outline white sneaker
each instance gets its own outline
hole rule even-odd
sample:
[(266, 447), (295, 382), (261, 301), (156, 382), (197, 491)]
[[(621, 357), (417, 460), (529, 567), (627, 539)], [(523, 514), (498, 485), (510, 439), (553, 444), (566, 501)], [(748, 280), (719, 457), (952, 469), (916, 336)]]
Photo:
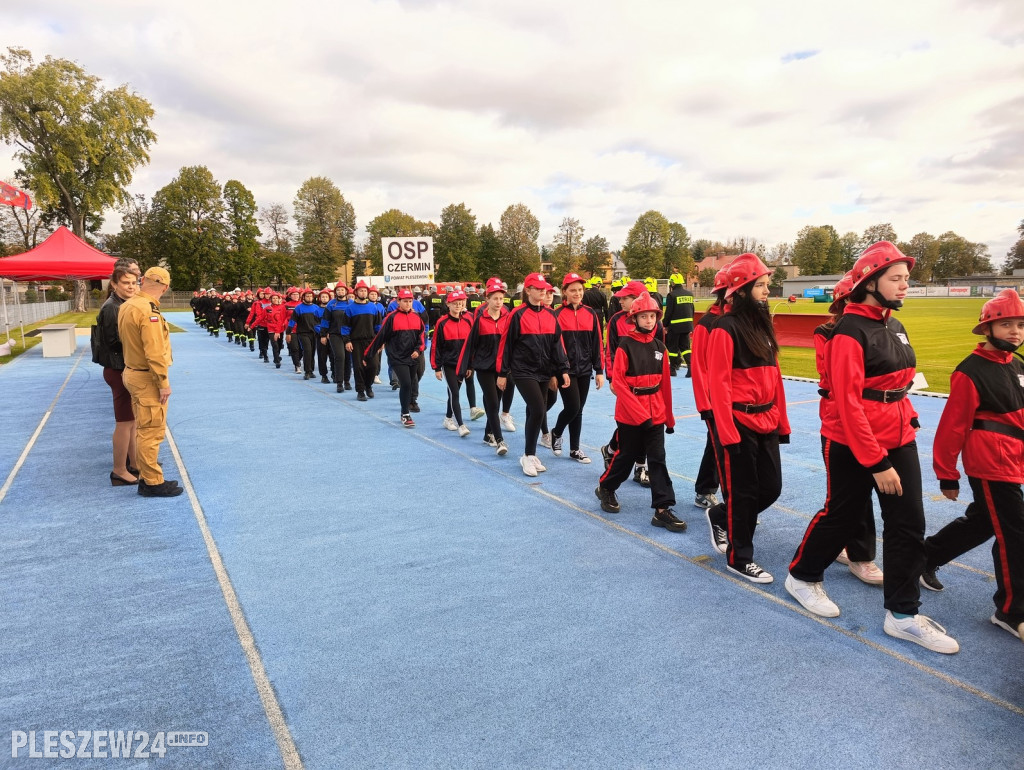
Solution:
[(944, 628), (929, 617), (919, 614), (905, 618), (897, 619), (891, 611), (887, 611), (883, 626), (884, 632), (889, 636), (914, 642), (932, 651), (944, 654), (956, 654), (960, 649), (956, 640), (949, 636)]
[(505, 441), (503, 440), (497, 443), (496, 452), (497, 456), (504, 456), (508, 451), (508, 447)]
[(512, 417), (510, 413), (504, 412), (506, 413), (501, 413), (500, 418), (501, 426), (503, 431), (515, 432), (516, 428)]
[(546, 472), (546, 467), (544, 466), (536, 455), (531, 457), (533, 464), (535, 468), (538, 472)]
[(552, 439), (550, 433), (543, 433), (539, 439), (538, 444), (543, 447), (551, 449), (552, 445)]
[(475, 421), (476, 420), (486, 415), (485, 409), (478, 407), (471, 407), (470, 412), (471, 420)]
[(524, 475), (531, 477), (536, 477), (538, 473), (533, 461), (535, 458), (525, 455), (520, 458), (520, 462)]
[(848, 565), (849, 571), (856, 577), (864, 583), (875, 586), (881, 586), (884, 582), (884, 575), (882, 571), (873, 561), (865, 562), (856, 562), (850, 561)]
[(483, 439), (483, 443), (489, 447), (496, 448), (498, 444), (494, 436), (490, 434), (486, 434)]
[(380, 377), (379, 376), (375, 376), (374, 380), (374, 384), (380, 385), (384, 385)]
[(470, 430), (467, 426), (463, 425), (458, 425), (458, 433), (460, 437), (465, 437), (470, 434)]
[(582, 450), (579, 449), (575, 450), (570, 450), (570, 458), (582, 464), (590, 464), (591, 460)]
[(839, 607), (829, 599), (823, 588), (823, 582), (811, 582), (799, 580), (789, 574), (785, 581), (785, 589), (797, 602), (810, 612), (821, 617), (832, 618), (837, 617), (841, 614)]
[(557, 456), (561, 456), (563, 449), (563, 439), (559, 436), (555, 436), (552, 434), (551, 448), (554, 455)]
[(850, 560), (845, 547), (836, 558), (836, 562), (843, 565), (850, 565)]
[(459, 428), (453, 417), (445, 417), (442, 424), (444, 428), (450, 431), (455, 431)]

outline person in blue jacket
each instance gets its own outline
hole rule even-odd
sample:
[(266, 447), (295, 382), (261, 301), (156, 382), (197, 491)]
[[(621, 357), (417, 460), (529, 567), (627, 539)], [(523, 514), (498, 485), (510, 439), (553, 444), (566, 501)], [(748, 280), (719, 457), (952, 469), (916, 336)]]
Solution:
[(354, 290), (355, 297), (344, 311), (341, 333), (346, 349), (352, 356), (357, 394), (357, 400), (364, 401), (375, 396), (372, 389), (375, 373), (375, 359), (365, 360), (365, 353), (382, 324), (382, 314), (378, 304), (370, 302), (368, 298), (370, 287), (363, 281), (359, 281)]
[(321, 322), (323, 313), (322, 309), (314, 303), (315, 292), (309, 288), (304, 288), (301, 292), (301, 301), (293, 310), (290, 322), (289, 320), (287, 341), (291, 343), (293, 335), (297, 336), (301, 350), (304, 373), (303, 380), (313, 379), (314, 361), (317, 339), (317, 331)]

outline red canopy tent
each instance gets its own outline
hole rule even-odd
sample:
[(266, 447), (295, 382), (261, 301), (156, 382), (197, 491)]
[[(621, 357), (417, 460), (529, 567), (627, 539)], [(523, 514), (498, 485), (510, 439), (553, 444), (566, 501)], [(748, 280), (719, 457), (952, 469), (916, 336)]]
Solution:
[(93, 247), (76, 236), (62, 225), (39, 246), (27, 252), (10, 257), (0, 258), (0, 277), (15, 280), (97, 280), (110, 278), (117, 260)]
[[(66, 227), (62, 226), (39, 246), (27, 252), (10, 257), (0, 258), (0, 278), (16, 281), (71, 280), (93, 280), (108, 279), (112, 274), (116, 259), (94, 248), (73, 234)], [(2, 310), (6, 335), (10, 341), (10, 326), (7, 316), (6, 293), (0, 285), (0, 298), (3, 302)], [(24, 329), (22, 323), (22, 343), (24, 346)], [(15, 304), (17, 304), (17, 294), (15, 290)]]

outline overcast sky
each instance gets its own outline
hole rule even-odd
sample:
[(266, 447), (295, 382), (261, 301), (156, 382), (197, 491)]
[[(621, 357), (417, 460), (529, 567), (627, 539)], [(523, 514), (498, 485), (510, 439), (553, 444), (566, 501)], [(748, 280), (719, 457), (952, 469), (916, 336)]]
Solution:
[[(113, 88), (125, 82), (154, 105), (157, 139), (149, 165), (137, 171), (132, 190), (150, 196), (187, 165), (207, 165), (221, 184), (236, 178), (253, 191), (260, 206), (291, 202), (299, 185), (311, 175), (328, 176), (354, 205), (361, 239), (371, 218), (392, 207), (438, 223), (442, 207), (464, 201), (481, 223), (497, 223), (506, 206), (522, 201), (540, 218), (542, 243), (551, 242), (563, 217), (579, 218), (588, 236), (601, 234), (618, 250), (638, 215), (651, 208), (686, 226), (692, 238), (754, 237), (768, 245), (793, 240), (802, 226), (831, 224), (841, 233), (891, 221), (901, 239), (949, 230), (990, 246), (993, 259), (1003, 257), (1024, 214), (1024, 3), (981, 0), (764, 1), (671, 2), (587, 0), (282, 2), (215, 0), (150, 3), (134, 0), (5, 3), (0, 44), (74, 60)], [(12, 151), (0, 145), (0, 179), (14, 173)]]

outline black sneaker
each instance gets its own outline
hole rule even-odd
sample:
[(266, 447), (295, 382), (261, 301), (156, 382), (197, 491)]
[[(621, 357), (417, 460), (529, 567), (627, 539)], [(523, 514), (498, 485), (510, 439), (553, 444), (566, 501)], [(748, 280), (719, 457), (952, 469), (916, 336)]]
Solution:
[(357, 394), (357, 401), (363, 402), (367, 401), (367, 397), (364, 392), (360, 391)]
[(727, 566), (728, 571), (740, 576), (754, 583), (764, 584), (773, 582), (774, 578), (771, 574), (765, 571), (758, 565), (754, 562), (750, 562), (740, 567)]
[(920, 585), (929, 590), (936, 592), (940, 592), (944, 590), (944, 584), (938, 580), (936, 574), (939, 567), (931, 568), (926, 567), (920, 578)]
[(322, 376), (321, 379), (321, 383), (324, 384), (329, 384), (330, 382), (329, 378), (326, 376)]
[(303, 378), (304, 380), (308, 380), (313, 379), (313, 375), (312, 374), (307, 372), (303, 374)]
[(559, 456), (562, 454), (563, 448), (563, 440), (561, 436), (556, 436), (552, 434), (551, 448), (554, 455)]
[(603, 445), (600, 450), (604, 463), (605, 471), (610, 467), (614, 453), (609, 449), (608, 445)]
[(417, 402), (413, 401), (410, 405), (410, 412), (416, 413), (420, 413), (420, 408)]
[(709, 510), (706, 511), (706, 516), (709, 526), (712, 545), (716, 552), (723, 555), (727, 553), (728, 543), (728, 538), (727, 531), (723, 528), (713, 523)]
[(343, 384), (339, 382), (336, 386), (336, 392), (341, 394), (344, 390)]
[(647, 467), (646, 465), (639, 465), (635, 467), (633, 481), (648, 489), (651, 485)]
[(605, 489), (599, 485), (595, 490), (595, 494), (599, 498), (601, 509), (609, 513), (618, 513), (621, 509), (614, 492)]
[(400, 385), (397, 383), (392, 383), (391, 386), (392, 391), (395, 391), (399, 389)]
[(352, 384), (349, 382), (344, 382), (344, 387), (346, 391), (351, 391), (353, 388)]
[(687, 528), (686, 522), (678, 518), (672, 509), (660, 509), (656, 510), (651, 522), (653, 526), (664, 528), (672, 532), (684, 532)]
[(678, 369), (674, 367), (670, 369), (670, 376), (674, 377), (678, 376)]
[(415, 428), (415, 423), (410, 414), (406, 414), (401, 416), (401, 423), (403, 427), (408, 428)]
[(374, 398), (374, 393), (372, 389), (372, 387), (367, 387), (366, 390), (366, 396), (371, 399)]
[(1024, 639), (1021, 635), (1024, 630), (1024, 623), (1015, 621), (1000, 610), (996, 610), (990, 618), (990, 622), (1006, 631), (1019, 639)]
[(182, 494), (185, 490), (175, 482), (165, 481), (160, 484), (154, 485), (148, 485), (139, 478), (137, 494), (141, 496), (148, 497), (174, 497)]

